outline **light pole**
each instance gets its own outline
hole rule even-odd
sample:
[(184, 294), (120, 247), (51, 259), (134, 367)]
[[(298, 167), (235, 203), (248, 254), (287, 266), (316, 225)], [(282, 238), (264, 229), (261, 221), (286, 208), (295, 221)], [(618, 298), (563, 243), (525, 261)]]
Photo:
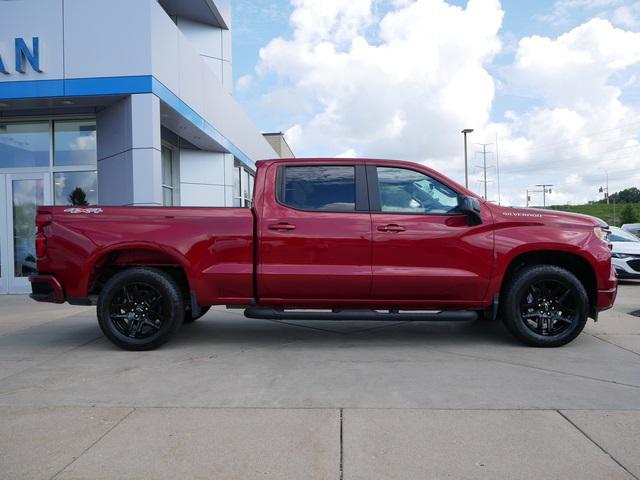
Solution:
[(601, 194), (603, 192), (606, 200), (606, 204), (608, 205), (610, 204), (609, 197), (609, 186), (608, 171), (604, 168), (601, 169), (605, 172), (606, 178), (606, 185), (603, 189), (601, 186), (599, 190)]
[(464, 149), (465, 171), (465, 188), (469, 189), (468, 188), (468, 164), (467, 143), (467, 134), (469, 134), (473, 132), (475, 130), (467, 128), (461, 131), (461, 132), (464, 136)]

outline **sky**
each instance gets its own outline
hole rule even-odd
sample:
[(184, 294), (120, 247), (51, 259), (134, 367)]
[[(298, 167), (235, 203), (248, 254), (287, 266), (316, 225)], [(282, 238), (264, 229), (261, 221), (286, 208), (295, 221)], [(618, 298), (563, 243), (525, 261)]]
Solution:
[(298, 157), (346, 157), (389, 158), (424, 163), (463, 184), (464, 174), (463, 128), (474, 128), (469, 137), (470, 189), (484, 193), (482, 144), (487, 144), (487, 199), (507, 205), (524, 205), (528, 189), (534, 206), (543, 203), (537, 184), (554, 184), (546, 201), (553, 204), (577, 204), (600, 199), (608, 177), (610, 193), (634, 186), (640, 188), (640, 0), (557, 0), (553, 1), (445, 0), (233, 0), (234, 97), (241, 103), (261, 131), (282, 131)]

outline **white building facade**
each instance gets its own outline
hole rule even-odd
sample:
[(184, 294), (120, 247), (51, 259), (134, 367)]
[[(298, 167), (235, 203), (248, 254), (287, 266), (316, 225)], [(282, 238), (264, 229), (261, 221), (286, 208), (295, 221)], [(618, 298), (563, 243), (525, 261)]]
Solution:
[(33, 219), (37, 205), (133, 205), (250, 206), (256, 160), (278, 156), (232, 97), (231, 21), (229, 0), (0, 0), (0, 293), (20, 293), (29, 291), (26, 277), (35, 270), (34, 228)]

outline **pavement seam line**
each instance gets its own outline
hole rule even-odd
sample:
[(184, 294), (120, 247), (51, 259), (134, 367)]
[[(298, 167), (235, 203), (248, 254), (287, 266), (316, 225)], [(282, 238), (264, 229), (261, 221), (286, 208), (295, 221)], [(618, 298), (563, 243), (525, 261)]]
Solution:
[(10, 378), (27, 372), (31, 370), (39, 367), (43, 365), (51, 362), (59, 357), (72, 352), (89, 344), (99, 340), (105, 336), (101, 334), (97, 337), (58, 353), (52, 355), (52, 357), (44, 360), (34, 365), (29, 366), (23, 370), (13, 373), (5, 377), (0, 378), (0, 383)]
[(340, 426), (339, 435), (340, 456), (339, 461), (339, 480), (343, 480), (344, 476), (344, 460), (343, 437), (343, 408), (340, 408), (339, 413)]
[[(640, 353), (634, 351), (616, 344), (599, 336), (596, 334), (587, 333), (587, 335), (589, 335), (599, 340), (616, 347), (625, 351), (631, 353), (635, 355), (640, 356)], [(608, 334), (611, 335), (627, 335), (625, 334)], [(607, 336), (607, 334), (598, 334), (600, 335)]]
[(134, 412), (138, 409), (134, 406), (130, 411), (119, 420), (110, 428), (103, 434), (93, 442), (78, 455), (65, 465), (52, 476), (49, 480), (54, 480), (69, 467), (85, 454), (89, 450), (92, 448), (106, 436), (110, 433), (126, 419)]
[(619, 461), (599, 444), (581, 428), (560, 410), (556, 410), (556, 412), (585, 437), (593, 444), (613, 461), (621, 468), (633, 478), (639, 480), (638, 477), (631, 472)]
[(63, 316), (48, 320), (38, 324), (24, 327), (17, 330), (1, 334), (0, 333), (0, 337), (9, 336), (15, 334), (20, 334), (24, 333), (28, 330), (33, 328), (37, 328), (46, 325), (50, 324), (57, 321), (64, 320), (68, 319), (75, 316), (80, 315), (80, 313), (74, 313), (72, 314)]
[(462, 357), (509, 365), (516, 367), (533, 369), (547, 373), (552, 373), (605, 383), (619, 385), (636, 389), (640, 388), (640, 385), (630, 384), (613, 380), (608, 380), (600, 378), (557, 370), (543, 367), (539, 367), (516, 362), (512, 362), (493, 358), (456, 352), (444, 349), (434, 348), (433, 350), (453, 355), (457, 355)]

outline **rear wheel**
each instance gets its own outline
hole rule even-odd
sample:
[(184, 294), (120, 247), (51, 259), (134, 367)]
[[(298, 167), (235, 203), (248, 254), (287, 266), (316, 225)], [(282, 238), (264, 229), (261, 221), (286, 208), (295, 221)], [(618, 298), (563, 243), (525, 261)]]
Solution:
[(587, 321), (589, 308), (589, 300), (584, 286), (572, 273), (559, 267), (547, 265), (539, 265), (525, 268), (514, 275), (505, 290), (502, 314), (504, 324), (511, 333), (525, 344), (538, 347), (557, 347), (569, 343), (581, 333)]
[(170, 276), (159, 270), (148, 268), (131, 268), (118, 273), (107, 282), (100, 295), (97, 307), (98, 322), (105, 336), (116, 345), (126, 350), (148, 350), (153, 349), (167, 342), (184, 322), (184, 307), (180, 288)]

